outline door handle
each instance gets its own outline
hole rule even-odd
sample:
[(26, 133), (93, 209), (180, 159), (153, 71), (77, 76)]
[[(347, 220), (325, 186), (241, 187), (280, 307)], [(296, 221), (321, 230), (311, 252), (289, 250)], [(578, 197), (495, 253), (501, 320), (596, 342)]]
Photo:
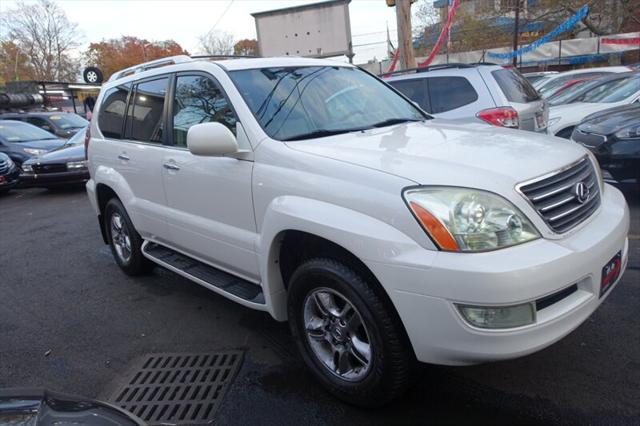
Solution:
[(171, 162), (167, 162), (163, 164), (163, 167), (168, 170), (178, 171), (181, 168), (176, 164)]
[(118, 154), (118, 158), (121, 160), (128, 161), (130, 160), (130, 157), (123, 153), (119, 155)]

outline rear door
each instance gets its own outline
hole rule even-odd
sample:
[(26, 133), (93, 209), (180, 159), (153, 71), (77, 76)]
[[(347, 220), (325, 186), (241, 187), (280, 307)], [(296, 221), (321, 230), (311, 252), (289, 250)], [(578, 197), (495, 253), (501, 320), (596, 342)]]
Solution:
[(238, 121), (235, 111), (219, 83), (211, 74), (199, 72), (184, 72), (176, 75), (173, 92), (173, 101), (169, 111), (171, 119), (171, 143), (162, 159), (162, 173), (168, 204), (167, 219), (171, 234), (171, 245), (182, 252), (253, 281), (258, 281), (258, 264), (255, 250), (256, 234), (251, 185), (253, 162), (229, 157), (214, 157), (194, 156), (187, 148), (187, 134), (190, 127), (199, 123), (218, 122), (226, 126), (236, 135), (240, 149), (251, 150), (251, 146)]
[(540, 132), (545, 132), (547, 127), (548, 117), (549, 112), (547, 102), (543, 100), (527, 79), (515, 70), (501, 67), (497, 69), (487, 68), (481, 68), (481, 73), (488, 86), (495, 88), (492, 91), (498, 107), (503, 106), (510, 106), (518, 112), (519, 124), (519, 129)]
[(169, 79), (167, 75), (136, 82), (133, 86), (129, 83), (111, 89), (106, 93), (99, 111), (99, 127), (104, 138), (92, 148), (92, 154), (98, 156), (96, 163), (112, 168), (120, 176), (125, 180), (119, 184), (125, 185), (130, 192), (119, 194), (137, 230), (145, 238), (151, 238), (162, 242), (167, 240), (168, 232), (164, 215), (166, 204), (161, 172), (161, 164), (165, 149), (163, 144), (166, 138), (164, 118), (165, 110), (165, 100)]

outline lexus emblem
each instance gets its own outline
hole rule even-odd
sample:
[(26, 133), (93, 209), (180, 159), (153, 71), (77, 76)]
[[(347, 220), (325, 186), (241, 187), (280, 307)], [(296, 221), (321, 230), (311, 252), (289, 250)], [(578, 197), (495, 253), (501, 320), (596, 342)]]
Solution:
[(588, 186), (583, 182), (579, 182), (577, 183), (576, 183), (573, 189), (574, 194), (576, 198), (579, 203), (584, 203), (589, 199), (590, 191)]

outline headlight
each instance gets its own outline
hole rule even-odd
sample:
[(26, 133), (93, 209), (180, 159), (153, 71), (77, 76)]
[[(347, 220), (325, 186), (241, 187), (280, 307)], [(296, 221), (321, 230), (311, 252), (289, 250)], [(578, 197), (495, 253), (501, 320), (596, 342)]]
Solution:
[(22, 149), (27, 153), (32, 155), (37, 156), (41, 155), (47, 152), (47, 150), (43, 149), (27, 148)]
[(67, 169), (78, 169), (85, 168), (87, 167), (87, 163), (86, 160), (81, 160), (83, 161), (79, 161), (67, 162)]
[(635, 124), (628, 127), (622, 129), (615, 133), (615, 136), (620, 139), (629, 139), (640, 138), (640, 125), (636, 124)]
[(31, 165), (23, 163), (22, 166), (22, 172), (25, 173), (33, 173), (33, 170)]
[(515, 245), (539, 238), (539, 234), (529, 220), (512, 204), (500, 196), (484, 191), (466, 188), (448, 187), (424, 187), (405, 191), (403, 195), (408, 205), (423, 228), (428, 233), (441, 249), (451, 251), (463, 251), (467, 252), (491, 250)]

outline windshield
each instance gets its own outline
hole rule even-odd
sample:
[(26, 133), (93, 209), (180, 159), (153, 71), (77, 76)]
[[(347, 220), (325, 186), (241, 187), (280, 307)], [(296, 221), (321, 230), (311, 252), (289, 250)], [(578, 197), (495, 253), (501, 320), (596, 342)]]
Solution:
[(0, 121), (0, 138), (8, 142), (20, 143), (21, 142), (28, 142), (37, 140), (54, 139), (58, 139), (57, 137), (48, 132), (29, 124), (20, 122)]
[(85, 132), (86, 128), (85, 126), (83, 129), (79, 131), (69, 139), (66, 141), (65, 146), (77, 145), (84, 144), (84, 142), (86, 131)]
[(68, 129), (77, 128), (82, 128), (88, 125), (88, 121), (81, 117), (75, 114), (67, 113), (68, 114), (52, 115), (48, 118), (53, 122), (55, 126), (64, 130)]
[(291, 140), (312, 138), (411, 121), (421, 121), (428, 117), (409, 102), (374, 77), (356, 68), (347, 67), (317, 66), (315, 67), (295, 67), (243, 70), (230, 72), (232, 79), (264, 131), (271, 137), (278, 140)]
[(625, 79), (616, 82), (617, 84), (609, 87), (609, 90), (604, 90), (590, 96), (585, 97), (584, 102), (603, 103), (609, 103), (622, 101), (640, 91), (640, 77), (634, 77), (632, 78)]
[(557, 92), (548, 98), (548, 102), (550, 106), (553, 106), (563, 104), (579, 92), (580, 92), (586, 88), (587, 83), (590, 83), (590, 80), (584, 80), (575, 83), (563, 90)]

